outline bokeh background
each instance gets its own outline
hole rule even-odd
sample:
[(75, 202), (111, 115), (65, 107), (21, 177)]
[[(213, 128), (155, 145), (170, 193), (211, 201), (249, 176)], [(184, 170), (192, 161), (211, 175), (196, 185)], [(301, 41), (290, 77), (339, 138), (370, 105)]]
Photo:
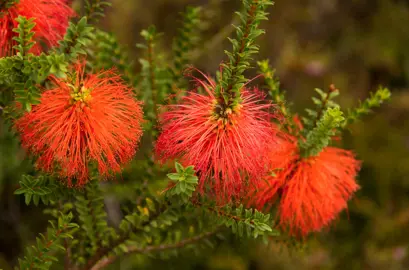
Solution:
[[(302, 114), (304, 107), (313, 105), (310, 99), (315, 87), (325, 89), (333, 82), (342, 94), (338, 101), (345, 108), (351, 107), (366, 97), (380, 85), (388, 86), (392, 92), (392, 99), (384, 106), (352, 127), (344, 137), (344, 148), (354, 149), (363, 164), (358, 180), (362, 188), (350, 202), (349, 208), (331, 228), (313, 236), (302, 243), (277, 242), (273, 241), (267, 246), (254, 242), (241, 242), (232, 238), (220, 246), (196, 256), (188, 254), (166, 261), (147, 259), (135, 261), (131, 258), (122, 262), (121, 269), (214, 269), (227, 270), (264, 269), (346, 269), (350, 270), (367, 269), (395, 270), (409, 269), (409, 63), (409, 0), (277, 0), (275, 6), (270, 9), (269, 21), (262, 24), (268, 33), (258, 40), (261, 49), (255, 60), (268, 58), (280, 77), (282, 88), (286, 90), (288, 100), (294, 103), (294, 110)], [(142, 41), (139, 32), (153, 23), (162, 32), (161, 49), (168, 50), (179, 23), (179, 14), (189, 5), (203, 5), (202, 42), (191, 58), (191, 64), (208, 73), (214, 74), (222, 60), (226, 59), (223, 50), (231, 48), (225, 36), (232, 33), (231, 23), (236, 21), (233, 12), (239, 8), (241, 0), (112, 0), (112, 7), (107, 10), (107, 15), (99, 24), (101, 28), (114, 33), (129, 52), (129, 61), (137, 61), (141, 55), (135, 44)], [(0, 123), (0, 268), (8, 270), (22, 251), (22, 247), (30, 243), (38, 232), (42, 232), (47, 223), (47, 216), (42, 215), (42, 208), (26, 207), (21, 197), (12, 194), (22, 174), (33, 169), (26, 160), (17, 140), (8, 131), (4, 123)], [(82, 1), (76, 0), (73, 4), (81, 10)], [(256, 75), (254, 70), (248, 73), (249, 77)], [(254, 83), (263, 83), (261, 79)]]

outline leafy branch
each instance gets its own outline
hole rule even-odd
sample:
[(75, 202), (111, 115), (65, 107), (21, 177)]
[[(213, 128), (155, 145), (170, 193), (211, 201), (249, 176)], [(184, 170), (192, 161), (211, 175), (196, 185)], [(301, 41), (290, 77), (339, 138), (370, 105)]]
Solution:
[[(158, 252), (162, 252), (167, 250), (184, 248), (187, 246), (196, 244), (198, 242), (203, 241), (213, 236), (219, 232), (220, 228), (216, 229), (208, 232), (202, 233), (192, 237), (186, 238), (182, 240), (175, 243), (169, 244), (152, 245), (141, 248), (137, 246), (127, 246), (126, 249), (125, 255), (136, 254), (144, 254)], [(90, 269), (95, 270), (101, 269), (114, 262), (118, 259), (118, 256), (109, 256), (98, 262), (95, 266)]]
[(107, 1), (103, 0), (85, 0), (85, 15), (91, 23), (92, 22), (97, 22), (100, 18), (104, 17), (104, 9), (111, 6), (111, 3)]
[(99, 247), (107, 246), (109, 244), (110, 236), (112, 236), (114, 232), (112, 228), (108, 227), (103, 200), (104, 199), (100, 190), (98, 181), (93, 181), (88, 184), (82, 192), (77, 192), (75, 206), (83, 233), (82, 240), (79, 244), (88, 243), (88, 245), (84, 247), (86, 253), (85, 256), (94, 255), (97, 251)]
[(303, 131), (305, 135), (311, 130), (317, 127), (318, 123), (321, 119), (325, 111), (329, 108), (333, 108), (339, 106), (332, 100), (339, 95), (339, 90), (332, 84), (329, 88), (327, 92), (324, 92), (323, 90), (316, 88), (315, 91), (319, 96), (319, 98), (313, 97), (311, 98), (316, 106), (316, 110), (309, 109), (305, 109), (309, 117), (303, 117), (304, 129)]
[(174, 85), (172, 87), (172, 94), (176, 94), (176, 88), (184, 87), (185, 83), (183, 73), (183, 71), (189, 62), (189, 54), (194, 48), (197, 43), (198, 38), (198, 34), (201, 21), (200, 19), (201, 9), (200, 7), (187, 7), (183, 15), (183, 20), (182, 27), (178, 29), (178, 35), (174, 38), (173, 43), (173, 55), (174, 57), (172, 70), (173, 76)]
[(133, 235), (144, 231), (145, 227), (150, 225), (153, 221), (161, 216), (168, 208), (166, 204), (163, 204), (151, 214), (149, 214), (149, 210), (146, 208), (142, 209), (145, 215), (141, 215), (137, 213), (127, 216), (120, 226), (122, 230), (122, 234), (115, 240), (105, 247), (101, 247), (96, 251), (95, 255), (90, 258), (83, 269), (85, 270), (92, 269), (95, 264), (99, 261), (117, 248), (121, 246)]
[(342, 126), (345, 120), (342, 112), (338, 106), (333, 108), (328, 108), (324, 111), (323, 115), (317, 123), (317, 126), (307, 133), (305, 140), (300, 140), (299, 143), (302, 157), (316, 156), (331, 142), (331, 137), (335, 135), (338, 127)]
[(28, 206), (32, 201), (38, 207), (40, 200), (43, 204), (48, 205), (61, 199), (64, 195), (70, 192), (65, 187), (61, 187), (56, 181), (56, 180), (44, 175), (42, 175), (35, 177), (28, 175), (23, 175), (22, 180), (18, 183), (20, 183), (20, 188), (15, 191), (14, 194), (19, 195), (23, 194), (25, 198), (25, 202)]
[(146, 44), (137, 44), (137, 47), (144, 49), (146, 52), (146, 59), (139, 59), (142, 66), (142, 76), (146, 79), (142, 82), (144, 83), (143, 87), (150, 90), (149, 91), (145, 90), (143, 99), (146, 103), (148, 108), (147, 117), (153, 122), (157, 115), (158, 94), (157, 90), (156, 73), (156, 66), (154, 53), (154, 49), (156, 45), (156, 42), (159, 36), (155, 27), (151, 26), (147, 29), (141, 31), (141, 35), (145, 40)]
[(257, 63), (259, 67), (260, 71), (264, 78), (265, 82), (268, 87), (270, 96), (272, 99), (274, 103), (275, 103), (280, 107), (281, 111), (285, 117), (289, 117), (289, 110), (286, 106), (285, 93), (280, 90), (280, 82), (275, 73), (276, 71), (272, 69), (270, 65), (268, 60), (258, 61)]
[(35, 18), (27, 18), (23, 16), (19, 16), (16, 20), (18, 23), (18, 27), (14, 28), (13, 31), (14, 32), (18, 34), (18, 36), (14, 37), (13, 36), (13, 40), (17, 41), (17, 45), (13, 47), (13, 48), (17, 50), (17, 56), (22, 57), (26, 56), (28, 52), (33, 46), (35, 43), (33, 40), (34, 32), (32, 31), (36, 24), (34, 23)]
[(23, 259), (19, 259), (20, 269), (49, 269), (53, 261), (58, 261), (58, 259), (49, 253), (52, 251), (60, 249), (61, 250), (66, 250), (63, 246), (59, 244), (60, 240), (68, 238), (73, 238), (72, 234), (74, 229), (78, 228), (78, 225), (74, 223), (71, 223), (72, 217), (73, 219), (72, 213), (65, 215), (61, 214), (57, 221), (57, 223), (50, 221), (51, 226), (47, 231), (46, 235), (40, 234), (40, 237), (37, 237), (36, 241), (36, 245), (31, 247), (27, 248), (26, 254)]
[(182, 199), (183, 202), (188, 202), (191, 197), (192, 197), (193, 193), (196, 189), (198, 182), (198, 178), (195, 174), (194, 166), (189, 166), (185, 168), (180, 164), (175, 162), (176, 173), (167, 174), (168, 178), (175, 182), (171, 183), (170, 187), (166, 190), (166, 194), (170, 197), (175, 196), (175, 195)]
[(353, 109), (348, 111), (344, 125), (345, 126), (347, 126), (353, 123), (358, 120), (364, 115), (368, 114), (372, 112), (372, 108), (378, 107), (385, 101), (389, 99), (390, 99), (391, 95), (390, 91), (386, 88), (382, 87), (379, 87), (377, 91), (374, 93), (370, 92), (370, 97), (365, 100), (364, 102), (360, 102), (359, 106)]
[(57, 52), (64, 54), (67, 58), (68, 61), (76, 60), (79, 53), (80, 54), (86, 55), (84, 47), (90, 40), (92, 31), (93, 31), (93, 27), (89, 26), (87, 22), (87, 17), (83, 17), (75, 24), (70, 22), (65, 35), (63, 39), (59, 43), (59, 47)]
[(198, 207), (200, 207), (209, 212), (215, 214), (216, 219), (216, 223), (221, 226), (223, 225), (227, 227), (232, 229), (232, 232), (236, 234), (240, 237), (246, 236), (256, 238), (259, 236), (275, 235), (279, 235), (279, 232), (271, 228), (272, 223), (271, 218), (269, 214), (266, 215), (254, 209), (245, 209), (243, 205), (241, 205), (237, 208), (233, 208), (229, 205), (221, 207), (206, 206), (202, 203), (198, 201), (192, 201), (192, 204)]
[(215, 90), (216, 96), (218, 97), (219, 105), (222, 105), (226, 107), (225, 109), (234, 107), (240, 98), (240, 90), (246, 81), (246, 78), (242, 75), (244, 72), (250, 65), (249, 61), (252, 55), (258, 52), (259, 48), (255, 43), (255, 39), (260, 35), (264, 33), (264, 31), (258, 28), (261, 21), (267, 19), (267, 14), (265, 10), (268, 6), (273, 4), (273, 2), (269, 0), (244, 0), (244, 7), (245, 11), (242, 13), (238, 12), (241, 21), (241, 25), (236, 28), (237, 39), (229, 39), (233, 46), (232, 52), (225, 51), (228, 57), (228, 61), (226, 64), (222, 64), (223, 69), (222, 74), (217, 77), (219, 82)]

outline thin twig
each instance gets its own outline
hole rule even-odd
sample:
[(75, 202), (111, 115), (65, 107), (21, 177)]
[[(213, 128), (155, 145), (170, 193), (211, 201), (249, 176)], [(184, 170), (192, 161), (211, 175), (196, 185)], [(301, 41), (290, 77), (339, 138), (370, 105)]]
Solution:
[(153, 101), (153, 109), (156, 116), (157, 116), (158, 92), (157, 94), (157, 92), (155, 78), (155, 68), (153, 42), (154, 42), (152, 38), (151, 37), (148, 41), (148, 52), (149, 72), (149, 76), (151, 88), (151, 92)]
[(64, 240), (64, 244), (66, 251), (65, 256), (64, 269), (68, 270), (72, 269), (72, 265), (71, 267), (72, 262), (71, 258), (72, 254), (71, 249), (69, 246), (69, 243), (67, 239)]
[(122, 244), (127, 240), (128, 240), (131, 233), (142, 231), (144, 227), (150, 224), (150, 222), (160, 216), (167, 208), (168, 207), (162, 206), (156, 213), (150, 216), (149, 220), (144, 222), (141, 226), (132, 230), (130, 230), (123, 235), (117, 240), (109, 246), (100, 248), (93, 257), (90, 258), (84, 268), (84, 270), (94, 269), (93, 267), (103, 258), (109, 254), (113, 249)]
[[(127, 252), (124, 254), (145, 254), (154, 252), (158, 252), (171, 249), (178, 249), (210, 237), (217, 233), (221, 228), (216, 228), (218, 229), (208, 232), (189, 238), (185, 239), (173, 244), (165, 244), (148, 246), (141, 248), (134, 246), (127, 246)], [(90, 269), (93, 270), (98, 270), (103, 268), (111, 264), (117, 260), (119, 256), (110, 256), (101, 260)]]
[(326, 96), (322, 102), (322, 105), (320, 109), (317, 113), (317, 116), (313, 126), (313, 128), (317, 127), (318, 123), (320, 120), (325, 110), (330, 99), (330, 94), (333, 92), (338, 91), (334, 85), (332, 83), (329, 87), (329, 89), (326, 94)]
[[(213, 212), (218, 215), (220, 216), (224, 216), (228, 218), (232, 219), (238, 222), (243, 221), (243, 218), (242, 218), (238, 216), (233, 215), (229, 213), (227, 213), (223, 211), (210, 206), (207, 206), (207, 208), (209, 211)], [(192, 204), (196, 206), (204, 206), (206, 207), (205, 205), (197, 201), (192, 201)], [(254, 225), (254, 221), (250, 220), (249, 223), (253, 225)]]

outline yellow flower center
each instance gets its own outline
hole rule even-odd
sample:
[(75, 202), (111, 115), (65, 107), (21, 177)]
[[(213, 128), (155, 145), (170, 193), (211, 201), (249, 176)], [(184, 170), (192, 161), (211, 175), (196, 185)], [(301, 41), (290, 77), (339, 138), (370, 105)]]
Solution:
[(72, 93), (71, 94), (71, 102), (74, 103), (76, 102), (87, 103), (91, 100), (92, 96), (91, 95), (91, 90), (82, 86), (81, 89), (75, 88), (74, 88)]

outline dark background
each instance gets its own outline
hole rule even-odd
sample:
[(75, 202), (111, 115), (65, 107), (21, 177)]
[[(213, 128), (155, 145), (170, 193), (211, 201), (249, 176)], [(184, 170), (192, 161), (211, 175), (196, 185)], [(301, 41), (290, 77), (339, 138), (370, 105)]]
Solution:
[[(391, 101), (352, 127), (352, 131), (344, 135), (344, 148), (354, 149), (363, 164), (358, 180), (362, 188), (350, 202), (350, 207), (330, 229), (315, 235), (302, 244), (272, 242), (269, 246), (232, 240), (212, 251), (203, 252), (201, 256), (183, 256), (167, 262), (147, 259), (136, 261), (130, 258), (123, 260), (121, 269), (231, 269), (237, 270), (252, 269), (385, 269), (389, 270), (409, 269), (409, 136), (409, 80), (409, 1), (371, 0), (278, 0), (271, 10), (269, 21), (262, 24), (268, 33), (257, 40), (261, 47), (257, 60), (268, 58), (280, 77), (282, 86), (287, 92), (287, 99), (294, 103), (294, 110), (302, 113), (304, 107), (313, 105), (310, 99), (315, 87), (325, 89), (333, 82), (342, 93), (338, 100), (344, 109), (356, 105), (359, 99), (364, 99), (381, 84), (389, 87), (393, 95)], [(168, 50), (177, 28), (179, 15), (187, 5), (203, 5), (207, 20), (201, 25), (204, 49), (199, 49), (192, 57), (192, 65), (213, 75), (221, 60), (227, 59), (222, 51), (231, 47), (223, 33), (230, 33), (234, 10), (238, 10), (241, 1), (227, 0), (192, 1), (184, 0), (112, 0), (113, 4), (100, 24), (103, 29), (115, 33), (122, 44), (128, 48), (131, 61), (136, 61), (141, 55), (135, 44), (142, 41), (139, 32), (154, 23), (159, 31), (165, 33), (162, 39), (162, 50)], [(10, 265), (22, 251), (22, 246), (29, 244), (38, 232), (43, 232), (47, 219), (38, 208), (25, 206), (21, 198), (12, 194), (22, 174), (31, 168), (23, 159), (24, 154), (19, 148), (17, 142), (2, 124), (0, 129), (0, 269), (10, 269)], [(74, 5), (79, 9), (82, 1), (75, 1)], [(256, 74), (255, 70), (248, 73), (249, 78)]]

